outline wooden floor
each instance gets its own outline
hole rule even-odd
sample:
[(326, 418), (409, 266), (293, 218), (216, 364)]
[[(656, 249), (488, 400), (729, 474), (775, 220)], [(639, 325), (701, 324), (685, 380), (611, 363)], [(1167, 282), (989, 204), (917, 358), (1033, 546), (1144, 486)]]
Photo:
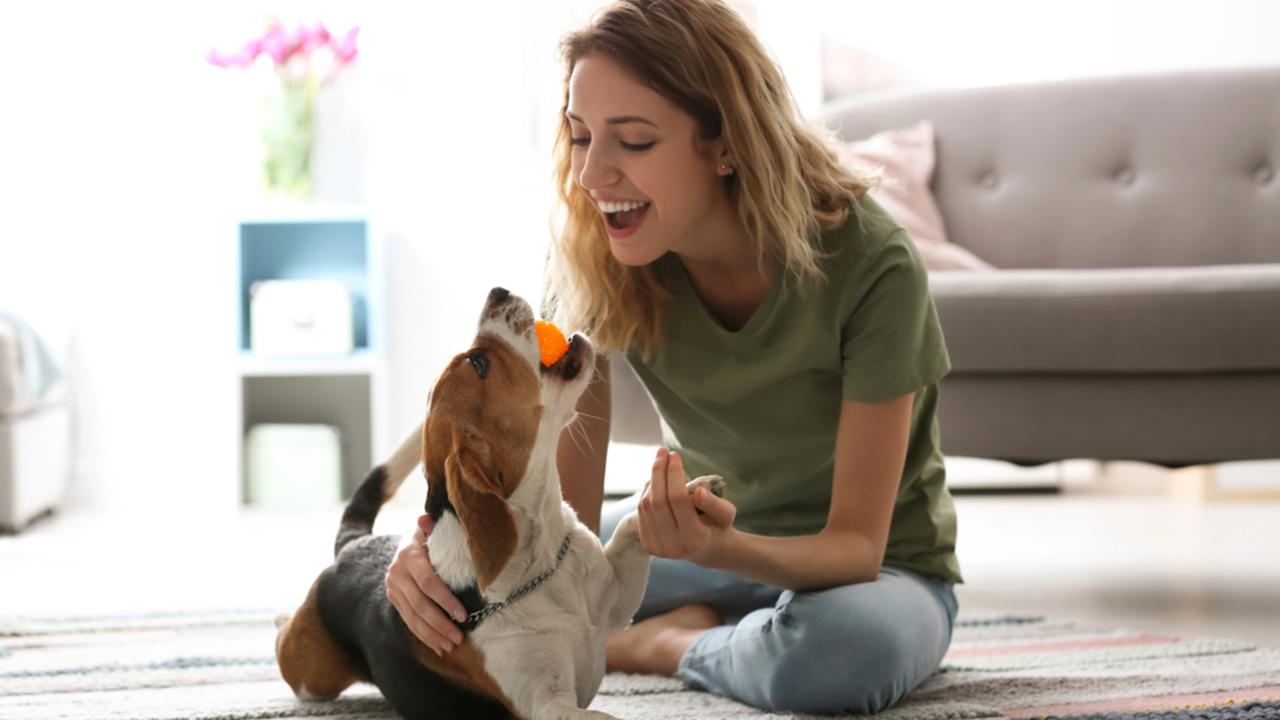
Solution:
[[(1071, 483), (1058, 495), (961, 495), (956, 498), (959, 517), (959, 555), (967, 582), (957, 589), (962, 606), (1045, 614), (1188, 637), (1232, 637), (1280, 648), (1280, 501), (1191, 503), (1171, 498), (1157, 475), (1121, 469), (1102, 482)], [(339, 509), (292, 512), (245, 511), (215, 515), (201, 512), (129, 514), (69, 510), (39, 522), (19, 536), (0, 537), (0, 616), (15, 613), (76, 613), (235, 607), (283, 608), (300, 602), (315, 574), (327, 564)], [(417, 511), (411, 503), (390, 506), (379, 519), (378, 530), (394, 533), (411, 526)]]
[(1280, 649), (1280, 501), (1192, 505), (1165, 497), (1072, 493), (1057, 497), (958, 497), (960, 529), (958, 548), (966, 583), (957, 590), (961, 605), (1060, 616), (1187, 637), (1230, 637)]

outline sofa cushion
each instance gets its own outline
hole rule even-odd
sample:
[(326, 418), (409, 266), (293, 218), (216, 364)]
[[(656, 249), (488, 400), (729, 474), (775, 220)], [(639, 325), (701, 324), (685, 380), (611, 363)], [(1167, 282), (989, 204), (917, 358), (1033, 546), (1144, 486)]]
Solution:
[(885, 130), (863, 140), (838, 143), (836, 147), (843, 162), (860, 175), (880, 177), (880, 184), (869, 193), (906, 231), (917, 247), (928, 271), (994, 269), (992, 265), (963, 248), (948, 241), (942, 216), (930, 188), (935, 168), (935, 138), (932, 124), (927, 120), (908, 127)]
[(929, 280), (952, 360), (953, 374), (1014, 373), (1118, 374), (1280, 370), (1280, 263), (1189, 267), (1064, 270), (1013, 270), (932, 273)]

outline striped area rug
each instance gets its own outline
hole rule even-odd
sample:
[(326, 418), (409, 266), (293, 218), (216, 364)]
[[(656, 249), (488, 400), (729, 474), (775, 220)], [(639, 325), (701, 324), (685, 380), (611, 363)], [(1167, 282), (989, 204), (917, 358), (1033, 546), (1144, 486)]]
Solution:
[[(395, 717), (373, 687), (357, 686), (332, 703), (297, 702), (278, 676), (272, 655), (275, 611), (265, 609), (202, 613), (161, 613), (107, 617), (0, 617), (0, 719), (45, 720), (65, 718), (247, 720), (262, 718), (330, 718), (340, 720), (389, 720)], [(1192, 640), (1081, 625), (1045, 618), (963, 612), (943, 669), (881, 717), (896, 720), (949, 720), (967, 718), (1159, 719), (1256, 720), (1280, 718), (1280, 652), (1224, 640)], [(668, 678), (609, 675), (592, 707), (628, 719), (662, 718), (712, 720), (799, 717), (767, 713), (693, 689)]]

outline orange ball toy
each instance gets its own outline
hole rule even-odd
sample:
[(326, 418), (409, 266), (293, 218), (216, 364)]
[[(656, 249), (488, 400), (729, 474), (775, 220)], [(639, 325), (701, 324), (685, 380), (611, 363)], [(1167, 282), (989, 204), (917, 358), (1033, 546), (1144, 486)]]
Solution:
[(561, 330), (552, 323), (547, 321), (539, 320), (535, 322), (535, 330), (540, 350), (542, 364), (548, 367), (560, 360), (568, 350), (569, 345)]

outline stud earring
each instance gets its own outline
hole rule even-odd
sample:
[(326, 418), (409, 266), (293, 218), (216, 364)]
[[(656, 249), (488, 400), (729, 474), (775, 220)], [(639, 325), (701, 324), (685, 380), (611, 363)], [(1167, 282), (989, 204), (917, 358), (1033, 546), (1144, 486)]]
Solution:
[(722, 163), (719, 167), (719, 172), (723, 175), (731, 175), (735, 172), (735, 168), (730, 165), (726, 163)]

